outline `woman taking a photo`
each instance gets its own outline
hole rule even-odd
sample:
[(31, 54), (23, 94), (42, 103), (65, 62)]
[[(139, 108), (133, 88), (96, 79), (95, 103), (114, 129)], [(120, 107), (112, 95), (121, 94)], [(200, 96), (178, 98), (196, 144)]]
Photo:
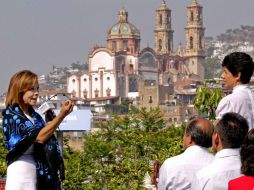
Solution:
[(4, 139), (8, 152), (6, 160), (7, 160), (7, 171), (6, 190), (61, 190), (61, 181), (64, 177), (64, 172), (63, 161), (58, 143), (53, 134), (58, 126), (63, 120), (73, 109), (73, 103), (69, 100), (65, 101), (58, 115), (50, 122), (46, 123), (38, 113), (32, 108), (36, 105), (39, 94), (38, 76), (32, 72), (27, 70), (23, 70), (13, 75), (10, 81), (6, 98), (6, 108), (3, 112), (3, 129)]

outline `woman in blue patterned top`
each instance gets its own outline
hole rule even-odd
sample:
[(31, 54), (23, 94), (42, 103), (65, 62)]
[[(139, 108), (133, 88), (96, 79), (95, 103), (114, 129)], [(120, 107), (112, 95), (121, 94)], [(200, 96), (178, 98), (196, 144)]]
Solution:
[(46, 123), (42, 118), (32, 107), (36, 105), (39, 94), (38, 92), (39, 88), (37, 75), (32, 72), (27, 70), (23, 70), (13, 75), (10, 82), (6, 98), (6, 108), (3, 112), (3, 129), (4, 139), (8, 152), (6, 159), (7, 161), (7, 173), (6, 190), (61, 190), (61, 183), (60, 181), (64, 179), (64, 170), (63, 161), (57, 141), (53, 134), (58, 126), (69, 113), (72, 112), (74, 104), (69, 100), (65, 101), (58, 115), (51, 121)]

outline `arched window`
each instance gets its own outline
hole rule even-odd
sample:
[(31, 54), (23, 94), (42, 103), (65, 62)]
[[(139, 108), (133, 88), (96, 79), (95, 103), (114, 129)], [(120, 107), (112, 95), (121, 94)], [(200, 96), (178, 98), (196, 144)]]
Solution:
[(152, 96), (149, 96), (149, 100), (148, 103), (151, 104), (153, 103), (153, 99)]
[(177, 70), (179, 70), (179, 62), (178, 61), (174, 63), (174, 68)]
[(159, 51), (163, 50), (162, 49), (162, 41), (163, 40), (159, 39)]
[(172, 84), (172, 82), (173, 82), (171, 78), (169, 77), (167, 81), (168, 84)]
[(160, 13), (159, 18), (159, 24), (161, 27), (162, 23), (162, 15)]
[(124, 73), (125, 71), (125, 64), (122, 64), (121, 67), (121, 72)]
[(112, 43), (112, 47), (113, 51), (117, 50), (117, 46), (116, 41), (113, 41)]
[(128, 46), (128, 42), (125, 38), (123, 41), (123, 50), (127, 50)]
[(95, 96), (95, 98), (98, 98), (99, 94), (99, 91), (96, 87), (96, 90), (94, 90)]
[(190, 49), (193, 49), (193, 37), (191, 35), (190, 40)]
[(72, 97), (75, 98), (76, 96), (76, 92), (73, 88), (72, 95)]
[(111, 94), (111, 89), (109, 88), (107, 88), (106, 93), (109, 98)]
[(133, 73), (134, 69), (133, 64), (130, 64), (129, 67), (129, 73)]
[(203, 48), (202, 43), (202, 37), (200, 35), (199, 40), (199, 48), (202, 49)]
[(193, 22), (194, 20), (194, 15), (192, 11), (190, 13), (190, 21)]
[(168, 51), (171, 51), (171, 41), (172, 40), (168, 39)]
[(87, 99), (87, 93), (88, 93), (86, 89), (83, 91), (84, 100), (85, 99)]

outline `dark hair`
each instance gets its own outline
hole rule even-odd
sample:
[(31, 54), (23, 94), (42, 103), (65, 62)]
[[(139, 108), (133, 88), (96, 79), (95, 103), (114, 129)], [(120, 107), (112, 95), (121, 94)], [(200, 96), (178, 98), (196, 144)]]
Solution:
[(221, 141), (223, 148), (240, 148), (241, 145), (245, 136), (247, 133), (249, 128), (247, 120), (245, 118), (238, 114), (236, 113), (230, 112), (223, 115), (222, 120), (221, 118), (215, 127), (214, 130), (220, 135)]
[[(208, 148), (212, 146), (212, 142), (213, 126), (209, 121), (202, 118), (193, 118), (195, 119), (191, 120), (189, 124), (187, 125), (185, 133), (186, 135), (190, 135), (192, 139), (195, 143), (197, 145)], [(206, 126), (202, 126), (202, 124), (201, 120), (204, 121), (206, 121)]]
[(250, 176), (254, 176), (254, 129), (251, 129), (247, 134), (244, 139), (243, 144), (242, 144), (240, 153), (242, 165), (241, 168), (241, 172), (245, 175)]
[(246, 84), (250, 82), (251, 77), (253, 73), (254, 65), (253, 61), (250, 55), (247, 54), (242, 52), (233, 52), (225, 57), (222, 63), (222, 66), (227, 68), (232, 74), (234, 76), (235, 76), (240, 72), (241, 74), (240, 79), (242, 84)]

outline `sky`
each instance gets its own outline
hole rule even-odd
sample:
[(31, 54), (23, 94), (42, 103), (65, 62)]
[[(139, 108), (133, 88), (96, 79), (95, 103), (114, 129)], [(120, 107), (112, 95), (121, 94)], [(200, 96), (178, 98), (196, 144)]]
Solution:
[[(135, 25), (141, 32), (141, 49), (148, 46), (153, 47), (154, 43), (153, 41), (155, 25), (155, 10), (160, 6), (161, 0), (0, 0), (0, 88), (0, 93), (6, 92), (10, 78), (14, 73), (20, 70), (27, 69), (31, 70), (39, 75), (48, 74), (52, 69), (53, 65), (61, 67), (69, 66), (71, 63), (79, 61), (83, 63), (87, 62), (88, 53), (95, 45), (106, 46), (106, 39), (108, 30), (118, 22), (118, 12), (123, 6), (128, 12), (129, 17), (129, 22)], [(203, 6), (203, 14), (205, 30), (205, 35), (215, 37), (230, 28), (234, 29), (238, 28), (242, 25), (254, 25), (254, 0), (198, 0), (199, 4)], [(172, 27), (174, 31), (174, 49), (181, 42), (184, 46), (185, 40), (186, 8), (191, 2), (191, 0), (165, 0), (172, 13)]]

